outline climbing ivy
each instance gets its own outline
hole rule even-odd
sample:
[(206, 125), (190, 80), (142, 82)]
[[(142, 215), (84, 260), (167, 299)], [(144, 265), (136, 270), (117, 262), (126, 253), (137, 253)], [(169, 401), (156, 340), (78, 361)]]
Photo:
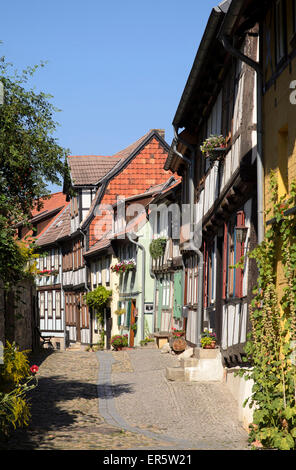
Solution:
[[(275, 173), (272, 172), (270, 180), (271, 208), (268, 212), (272, 222), (267, 228), (264, 241), (249, 254), (249, 258), (253, 258), (257, 261), (259, 275), (250, 309), (251, 330), (245, 350), (246, 354), (245, 360), (252, 365), (241, 372), (246, 378), (254, 381), (251, 397), (246, 401), (250, 407), (254, 406), (253, 422), (250, 426), (250, 442), (263, 447), (287, 450), (296, 449), (296, 369), (293, 357), (296, 334), (296, 218), (292, 211), (287, 210), (296, 206), (296, 182), (292, 183), (289, 195), (278, 198), (278, 191)], [(280, 290), (278, 279), (281, 268), (284, 287)]]

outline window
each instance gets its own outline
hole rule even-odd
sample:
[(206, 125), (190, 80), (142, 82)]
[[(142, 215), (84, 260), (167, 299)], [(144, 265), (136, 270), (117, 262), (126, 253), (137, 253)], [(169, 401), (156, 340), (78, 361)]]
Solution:
[(97, 282), (98, 284), (102, 284), (102, 263), (101, 261), (102, 260), (98, 261), (96, 265), (97, 273)]
[(52, 293), (51, 291), (47, 293), (47, 302), (48, 314), (48, 318), (52, 318), (53, 311), (52, 298)]
[(92, 271), (93, 277), (92, 275), (93, 283), (93, 287), (96, 287), (97, 281), (96, 265), (96, 263), (93, 263), (92, 266)]
[(105, 264), (106, 268), (106, 275), (105, 280), (106, 278), (106, 284), (109, 284), (110, 282), (110, 263), (111, 265), (110, 257), (106, 257), (105, 260), (106, 266)]
[(56, 312), (56, 319), (60, 319), (61, 317), (61, 293), (60, 291), (56, 291), (55, 302), (56, 302), (55, 306)]
[(275, 51), (276, 65), (285, 57), (286, 53), (286, 30), (285, 17), (286, 19), (285, 12), (285, 0), (277, 0), (275, 6)]
[(196, 255), (189, 257), (186, 261), (186, 272), (185, 299), (186, 299), (185, 303), (188, 305), (193, 305), (197, 304), (198, 300), (198, 263), (197, 256)]
[(244, 252), (244, 244), (238, 241), (236, 235), (236, 227), (244, 226), (245, 217), (243, 211), (239, 211), (224, 227), (224, 239), (223, 272), (223, 298), (227, 298), (242, 297), (243, 271), (241, 268), (232, 268), (239, 261)]
[(54, 269), (57, 270), (59, 269), (59, 255), (58, 251), (55, 251), (54, 256)]
[(216, 274), (215, 263), (215, 244), (213, 243), (205, 245), (205, 252), (204, 256), (205, 260), (205, 293), (204, 306), (207, 307), (214, 305), (215, 301), (215, 278)]
[(44, 292), (40, 292), (40, 318), (44, 318), (45, 316), (45, 294)]
[(171, 288), (170, 290), (171, 284), (170, 279), (170, 275), (168, 274), (169, 275), (164, 275), (164, 277), (162, 281), (162, 304), (163, 308), (170, 308), (171, 306), (171, 298), (170, 293), (171, 295)]

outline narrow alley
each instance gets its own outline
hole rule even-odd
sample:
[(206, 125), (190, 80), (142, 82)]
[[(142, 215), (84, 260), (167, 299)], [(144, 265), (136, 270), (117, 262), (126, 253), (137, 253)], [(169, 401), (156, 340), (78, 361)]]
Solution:
[(96, 353), (76, 350), (41, 352), (38, 356), (32, 357), (31, 362), (39, 365), (38, 385), (31, 393), (31, 410), (32, 418), (28, 428), (18, 429), (3, 447), (8, 450), (123, 450), (156, 449), (238, 450), (248, 450), (247, 434), (238, 421), (235, 403), (223, 383), (193, 383), (169, 382), (165, 377), (165, 367), (177, 365), (178, 358), (169, 354), (161, 354), (158, 349), (148, 348), (137, 348), (118, 352), (102, 351)]

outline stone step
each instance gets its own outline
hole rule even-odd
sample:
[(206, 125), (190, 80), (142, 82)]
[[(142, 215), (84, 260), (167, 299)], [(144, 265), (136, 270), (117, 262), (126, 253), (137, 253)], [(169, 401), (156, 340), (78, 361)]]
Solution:
[(190, 357), (192, 358), (188, 358), (182, 359), (180, 361), (180, 367), (184, 368), (189, 367), (197, 367), (198, 365), (198, 359), (194, 357)]
[(222, 364), (220, 348), (210, 349), (195, 348), (193, 357), (180, 358), (180, 367), (166, 367), (166, 378), (171, 381), (198, 382), (218, 381), (222, 383), (224, 375), (224, 369)]
[(166, 376), (167, 380), (173, 381), (177, 381), (181, 382), (184, 381), (185, 377), (184, 374), (184, 369), (180, 367), (167, 367), (166, 370)]

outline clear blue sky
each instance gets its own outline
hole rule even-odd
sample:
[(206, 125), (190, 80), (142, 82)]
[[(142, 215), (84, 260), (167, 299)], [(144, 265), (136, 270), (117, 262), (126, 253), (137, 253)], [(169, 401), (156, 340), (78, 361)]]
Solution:
[[(173, 136), (172, 122), (211, 10), (220, 1), (202, 0), (151, 0), (147, 2), (139, 0), (86, 0), (82, 1), (72, 0), (11, 0), (1, 4), (0, 40), (4, 43), (0, 46), (0, 53), (19, 70), (47, 60), (47, 66), (35, 73), (34, 84), (37, 89), (53, 95), (53, 104), (62, 110), (54, 118), (60, 125), (56, 136), (59, 144), (69, 149), (72, 155), (92, 154), (111, 155), (124, 148), (153, 128), (165, 128), (167, 143), (171, 143)], [(51, 191), (60, 190), (56, 186)]]

